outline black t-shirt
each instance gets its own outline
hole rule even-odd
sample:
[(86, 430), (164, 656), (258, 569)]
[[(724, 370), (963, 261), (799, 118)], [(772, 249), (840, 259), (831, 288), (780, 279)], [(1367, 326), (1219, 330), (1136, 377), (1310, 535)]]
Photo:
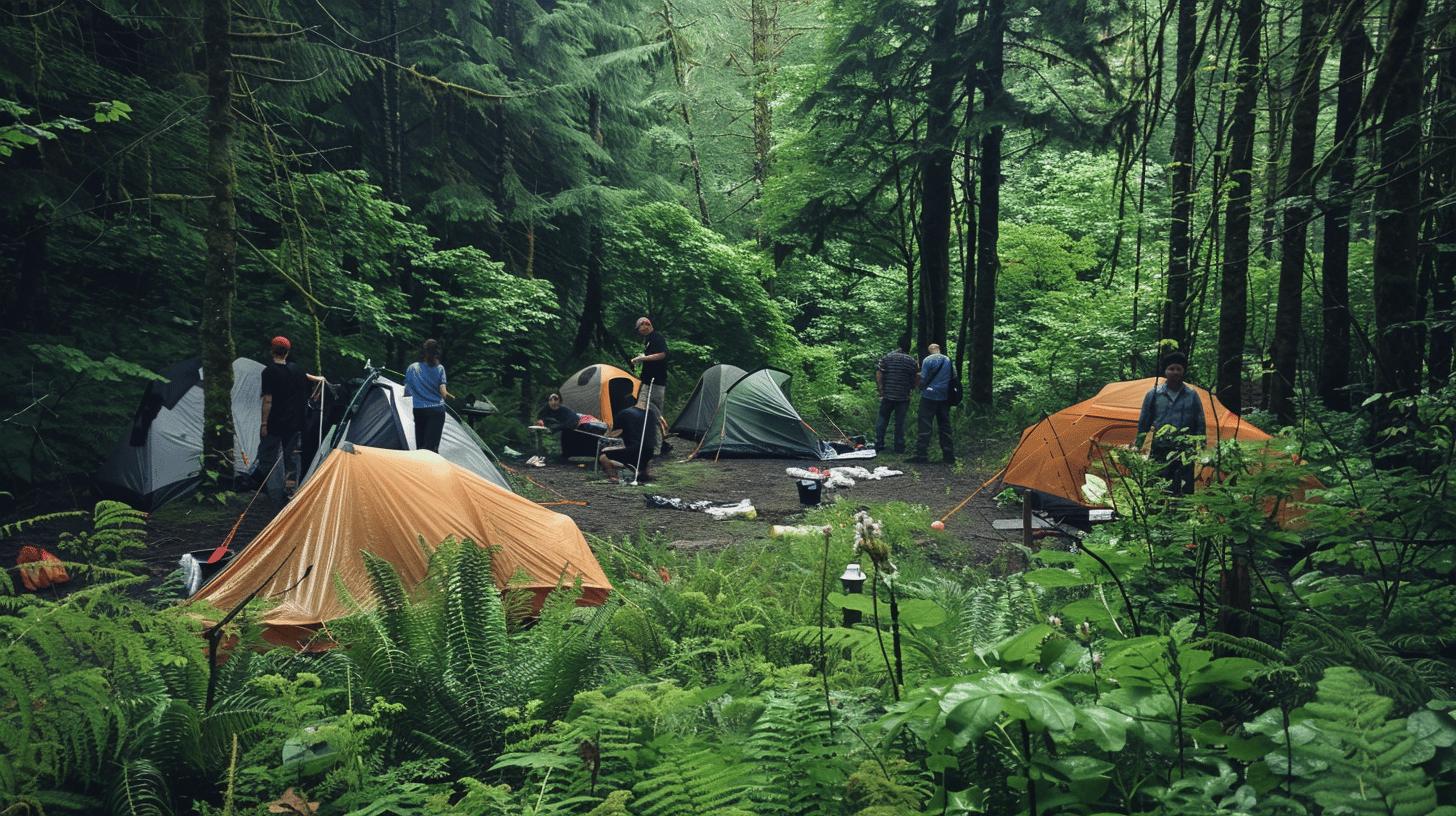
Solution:
[(658, 413), (655, 409), (649, 409), (649, 413), (645, 421), (643, 409), (630, 407), (614, 413), (614, 426), (622, 431), (621, 438), (624, 442), (626, 453), (635, 460), (645, 439), (645, 447), (641, 452), (642, 461), (650, 459), (657, 447)]
[(548, 406), (542, 408), (537, 417), (544, 422), (546, 427), (554, 431), (575, 429), (579, 423), (580, 415), (563, 404), (554, 411)]
[(293, 362), (282, 363), (270, 362), (262, 373), (262, 394), (272, 396), (269, 415), (266, 419), (269, 435), (285, 435), (302, 430), (305, 420), (309, 392), (307, 375), (301, 366)]
[[(647, 361), (642, 364), (641, 381), (645, 384), (651, 381), (657, 389), (665, 386), (667, 375), (667, 358), (665, 357), (661, 360)], [(667, 342), (660, 332), (654, 331), (645, 337), (645, 346), (644, 355), (649, 355), (661, 352), (665, 354), (668, 350)]]

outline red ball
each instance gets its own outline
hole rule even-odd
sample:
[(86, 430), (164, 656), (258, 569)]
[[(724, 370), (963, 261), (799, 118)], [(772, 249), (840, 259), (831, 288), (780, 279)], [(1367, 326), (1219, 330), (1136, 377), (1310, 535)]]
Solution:
[(945, 525), (943, 521), (937, 520), (930, 524), (932, 530), (940, 531), (945, 529)]

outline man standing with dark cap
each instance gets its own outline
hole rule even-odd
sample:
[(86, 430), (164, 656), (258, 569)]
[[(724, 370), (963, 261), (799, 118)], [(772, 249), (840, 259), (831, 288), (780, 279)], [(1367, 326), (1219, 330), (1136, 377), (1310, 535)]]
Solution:
[(301, 474), (298, 451), (307, 412), (307, 403), (311, 392), (310, 382), (325, 383), (325, 378), (307, 373), (299, 364), (287, 360), (292, 349), (289, 339), (280, 335), (271, 340), (271, 360), (261, 375), (262, 418), (258, 459), (259, 472), (265, 475), (267, 493), (276, 503), (285, 501), (292, 496), (288, 485), (290, 478), (295, 485)]
[(1148, 434), (1152, 435), (1150, 457), (1165, 464), (1162, 474), (1171, 481), (1169, 492), (1176, 497), (1192, 493), (1194, 486), (1194, 469), (1192, 461), (1184, 461), (1186, 455), (1206, 442), (1206, 419), (1202, 402), (1196, 391), (1185, 383), (1187, 359), (1183, 352), (1173, 351), (1162, 359), (1163, 382), (1148, 391), (1142, 404), (1137, 430), (1140, 443)]
[(632, 365), (641, 364), (639, 398), (635, 407), (645, 410), (650, 406), (661, 422), (662, 456), (670, 453), (671, 447), (666, 440), (666, 425), (663, 417), (667, 371), (668, 346), (665, 337), (655, 329), (651, 319), (645, 316), (638, 318), (635, 325), (636, 331), (644, 339), (644, 353), (631, 358)]

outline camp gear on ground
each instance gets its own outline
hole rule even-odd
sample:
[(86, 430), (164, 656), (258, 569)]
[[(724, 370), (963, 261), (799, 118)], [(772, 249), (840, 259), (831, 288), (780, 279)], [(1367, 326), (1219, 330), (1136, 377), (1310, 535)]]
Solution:
[(425, 577), (429, 550), (451, 536), (495, 548), (493, 561), (495, 584), (503, 589), (519, 571), (526, 579), (517, 586), (534, 591), (537, 607), (557, 585), (569, 587), (580, 577), (584, 603), (601, 603), (612, 587), (573, 520), (500, 488), (475, 473), (428, 451), (395, 451), (348, 444), (330, 455), (287, 507), (194, 598), (226, 612), (267, 582), (260, 595), (278, 603), (259, 617), (272, 641), (293, 646), (310, 638), (314, 629), (352, 611), (338, 591), (340, 585), (364, 607), (373, 604), (363, 553), (367, 551), (392, 563), (405, 587), (412, 587)]
[(610, 365), (596, 364), (582, 369), (567, 379), (559, 389), (563, 405), (580, 414), (592, 414), (612, 426), (614, 418), (614, 409), (623, 405), (628, 401), (635, 402), (641, 382), (627, 372)]
[(44, 548), (28, 545), (20, 548), (17, 558), (17, 567), (23, 586), (30, 591), (36, 591), (69, 582), (70, 578), (60, 559)]
[(725, 503), (708, 500), (699, 500), (691, 501), (683, 499), (656, 495), (644, 496), (644, 505), (651, 509), (668, 509), (703, 512), (718, 520), (738, 517), (752, 519), (757, 517), (757, 512), (750, 499), (744, 499), (737, 502)]
[[(166, 380), (149, 383), (126, 436), (119, 440), (95, 476), (97, 491), (104, 498), (119, 500), (148, 512), (196, 489), (201, 472), (203, 421), (202, 367), (199, 360), (191, 359), (162, 371)], [(233, 385), (231, 393), (234, 446), (231, 457), (236, 475), (244, 476), (253, 472), (257, 464), (261, 418), (261, 376), (264, 364), (240, 357), (233, 362)]]
[[(402, 385), (372, 371), (355, 392), (339, 424), (329, 430), (300, 483), (305, 485), (333, 450), (344, 442), (394, 450), (417, 450), (415, 417), (411, 401)], [(438, 453), (447, 460), (466, 468), (508, 491), (512, 488), (494, 465), (485, 445), (475, 433), (446, 410), (444, 414)]]
[(821, 503), (824, 480), (819, 478), (797, 479), (796, 484), (800, 504), (806, 506), (817, 506)]
[(832, 467), (822, 471), (812, 468), (808, 470), (794, 467), (785, 468), (785, 472), (792, 478), (801, 479), (818, 478), (823, 479), (825, 488), (853, 487), (858, 480), (876, 480), (903, 475), (903, 471), (890, 469), (884, 466), (876, 467), (873, 471), (857, 466)]
[(700, 377), (681, 412), (669, 429), (681, 437), (697, 440), (702, 439), (708, 427), (718, 412), (728, 389), (748, 372), (736, 366), (722, 364), (709, 367)]
[(770, 528), (770, 538), (781, 538), (790, 536), (805, 535), (823, 535), (823, 527), (808, 525), (772, 525)]

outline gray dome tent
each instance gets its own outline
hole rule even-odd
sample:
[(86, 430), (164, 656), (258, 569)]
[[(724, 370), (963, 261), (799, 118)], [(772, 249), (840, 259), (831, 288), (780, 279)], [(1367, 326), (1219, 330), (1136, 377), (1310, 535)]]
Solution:
[(729, 388), (747, 373), (736, 365), (718, 364), (705, 370), (692, 391), (685, 406), (669, 429), (682, 437), (697, 440), (702, 439), (719, 410)]
[[(122, 501), (148, 512), (197, 489), (201, 472), (203, 416), (202, 368), (199, 360), (192, 359), (177, 364), (161, 373), (167, 380), (149, 383), (126, 438), (119, 440), (95, 476), (96, 491), (103, 497)], [(238, 475), (251, 474), (256, 466), (261, 418), (261, 376), (264, 364), (240, 357), (233, 362), (232, 413), (234, 432), (233, 468)]]
[(819, 440), (815, 431), (805, 423), (785, 394), (791, 375), (775, 369), (762, 368), (740, 377), (727, 389), (717, 413), (708, 424), (701, 442), (693, 456), (764, 457), (805, 458), (819, 460), (835, 457), (835, 451)]
[[(412, 403), (403, 385), (373, 373), (365, 378), (345, 412), (342, 420), (325, 435), (300, 484), (309, 478), (333, 449), (344, 442), (395, 450), (415, 450), (416, 446)], [(510, 485), (491, 460), (485, 445), (473, 431), (447, 411), (438, 453), (445, 459), (469, 470), (508, 491), (513, 491)]]

